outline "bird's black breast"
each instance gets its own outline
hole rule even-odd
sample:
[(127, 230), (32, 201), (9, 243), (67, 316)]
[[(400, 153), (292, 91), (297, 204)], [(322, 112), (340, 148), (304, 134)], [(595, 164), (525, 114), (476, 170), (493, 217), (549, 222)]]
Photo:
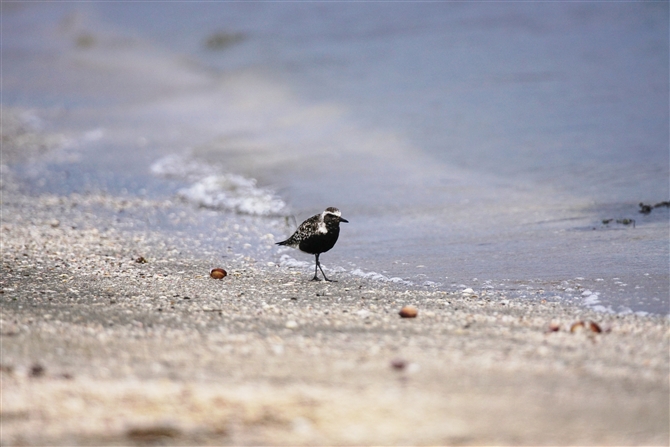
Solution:
[(310, 236), (302, 240), (299, 244), (299, 249), (304, 252), (312, 254), (316, 254), (325, 252), (333, 248), (339, 236), (339, 226), (336, 228), (328, 228), (328, 233), (318, 233)]

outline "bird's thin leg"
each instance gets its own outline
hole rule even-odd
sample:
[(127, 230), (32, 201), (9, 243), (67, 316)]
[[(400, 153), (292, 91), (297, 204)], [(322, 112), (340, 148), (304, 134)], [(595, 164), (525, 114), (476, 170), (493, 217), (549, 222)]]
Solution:
[[(318, 257), (319, 259), (319, 254), (316, 254), (315, 257), (316, 257), (315, 270), (315, 274), (313, 278), (312, 277), (312, 281), (319, 281), (319, 279), (317, 275), (319, 266), (319, 262)], [(324, 277), (325, 279), (325, 274)]]
[[(330, 282), (336, 282), (336, 281), (328, 279), (322, 269), (319, 261), (318, 258), (319, 255), (316, 255), (316, 264), (319, 270), (321, 270), (321, 272), (323, 276), (325, 281)], [(316, 278), (316, 274), (315, 272), (315, 276)]]

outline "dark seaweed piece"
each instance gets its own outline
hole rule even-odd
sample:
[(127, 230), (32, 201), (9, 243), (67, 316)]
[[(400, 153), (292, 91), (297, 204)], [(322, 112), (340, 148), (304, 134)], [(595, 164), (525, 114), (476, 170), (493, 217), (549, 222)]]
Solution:
[(608, 225), (613, 221), (618, 224), (627, 225), (625, 226), (632, 225), (634, 229), (635, 227), (636, 221), (633, 219), (626, 218), (620, 219), (607, 218), (609, 219), (602, 219), (602, 221), (601, 221), (603, 225)]
[(623, 218), (625, 219), (620, 219), (616, 220), (617, 223), (625, 225), (633, 225), (633, 228), (635, 228), (635, 220), (633, 219)]
[(639, 212), (642, 214), (650, 214), (653, 208), (651, 205), (643, 204), (645, 203), (640, 202), (639, 205), (640, 208)]

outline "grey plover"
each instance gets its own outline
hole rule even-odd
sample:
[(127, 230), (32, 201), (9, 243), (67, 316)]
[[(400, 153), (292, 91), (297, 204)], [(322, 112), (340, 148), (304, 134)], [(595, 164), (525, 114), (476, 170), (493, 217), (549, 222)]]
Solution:
[(341, 217), (341, 213), (337, 208), (329, 207), (324, 212), (313, 216), (304, 221), (297, 229), (293, 235), (284, 241), (276, 243), (277, 245), (288, 246), (298, 249), (303, 252), (315, 255), (316, 264), (315, 269), (315, 274), (312, 280), (319, 281), (317, 274), (320, 269), (325, 281), (333, 282), (328, 279), (322, 269), (319, 260), (320, 254), (328, 251), (334, 246), (339, 236), (340, 228), (340, 222), (348, 223), (347, 220)]

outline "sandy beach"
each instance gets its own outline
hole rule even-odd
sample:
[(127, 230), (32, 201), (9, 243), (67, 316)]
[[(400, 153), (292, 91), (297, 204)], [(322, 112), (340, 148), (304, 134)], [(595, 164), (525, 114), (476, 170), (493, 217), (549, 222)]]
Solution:
[[(667, 4), (648, 2), (537, 2), (532, 6), (511, 2), (135, 2), (12, 2), (3, 5), (3, 84), (0, 177), (0, 446), (196, 445), (670, 445), (670, 322), (668, 311)], [(304, 219), (334, 205), (350, 220), (335, 248), (320, 258), (332, 283), (312, 282), (313, 257), (273, 245)], [(640, 214), (639, 203), (667, 204)], [(412, 319), (398, 314), (408, 305), (417, 313)], [(227, 271), (223, 279), (209, 277), (215, 267)]]
[[(495, 289), (469, 290), (453, 294), (346, 277), (335, 283), (310, 282), (310, 274), (280, 266), (259, 265), (251, 258), (231, 255), (221, 262), (215, 237), (189, 238), (183, 234), (146, 230), (124, 230), (123, 222), (160, 212), (197, 220), (203, 211), (176, 203), (87, 195), (31, 197), (23, 193), (4, 175), (2, 205), (2, 415), (2, 445), (289, 445), (493, 445), (668, 445), (668, 317), (604, 314), (551, 301), (511, 300)], [(417, 318), (401, 318), (397, 312), (406, 304), (418, 308)], [(219, 281), (209, 277), (213, 267), (223, 267), (229, 274)], [(231, 237), (245, 229), (228, 228), (223, 215), (220, 232)]]

